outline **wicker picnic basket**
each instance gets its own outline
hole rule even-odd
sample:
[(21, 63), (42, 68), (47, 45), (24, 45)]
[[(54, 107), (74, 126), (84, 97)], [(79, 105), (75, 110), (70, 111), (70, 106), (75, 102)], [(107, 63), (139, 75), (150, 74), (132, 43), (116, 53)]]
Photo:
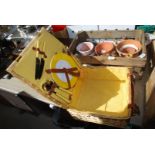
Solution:
[[(66, 53), (66, 47), (52, 35), (43, 28), (37, 35), (23, 51), (20, 55), (9, 67), (7, 71), (27, 84), (45, 97), (50, 100), (52, 104), (67, 110), (74, 118), (84, 121), (113, 126), (120, 127), (125, 127), (132, 114), (132, 97), (131, 80), (131, 76), (129, 68), (125, 67), (114, 67), (102, 66), (98, 67), (92, 66), (82, 66), (72, 54), (70, 55)], [(57, 87), (51, 88), (56, 92), (48, 92), (43, 89), (43, 84), (47, 81), (53, 80), (53, 78), (60, 78), (62, 74), (66, 75), (69, 74), (68, 79), (73, 78), (71, 87), (66, 87), (68, 80), (59, 83), (60, 79), (56, 81)], [(39, 79), (35, 79), (36, 54), (35, 50), (38, 50), (41, 55), (40, 59), (44, 59), (44, 65), (42, 74)], [(73, 68), (55, 68), (51, 68), (53, 62), (56, 62), (55, 66), (58, 66), (56, 61), (61, 62), (70, 63), (69, 60), (72, 60)], [(74, 67), (79, 74), (69, 71), (74, 69)], [(67, 100), (63, 98), (70, 96)], [(51, 72), (47, 73), (50, 68)], [(75, 74), (77, 76), (78, 77), (74, 78)], [(63, 89), (60, 89), (62, 84)]]

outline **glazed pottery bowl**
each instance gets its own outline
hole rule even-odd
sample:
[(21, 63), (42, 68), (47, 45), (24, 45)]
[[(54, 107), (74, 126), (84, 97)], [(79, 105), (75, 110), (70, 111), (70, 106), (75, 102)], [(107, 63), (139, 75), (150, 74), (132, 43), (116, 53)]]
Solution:
[(89, 42), (83, 42), (79, 44), (78, 45), (76, 48), (76, 49), (81, 55), (85, 56), (90, 55), (93, 51), (94, 46), (93, 43)]
[(129, 57), (134, 57), (138, 56), (142, 49), (142, 46), (140, 42), (136, 40), (128, 39), (130, 40), (124, 40), (119, 43), (116, 48), (116, 50), (120, 56)]
[(95, 53), (98, 55), (107, 55), (112, 54), (110, 53), (114, 50), (114, 46), (113, 42), (103, 41), (105, 42), (102, 42), (96, 45), (95, 49)]

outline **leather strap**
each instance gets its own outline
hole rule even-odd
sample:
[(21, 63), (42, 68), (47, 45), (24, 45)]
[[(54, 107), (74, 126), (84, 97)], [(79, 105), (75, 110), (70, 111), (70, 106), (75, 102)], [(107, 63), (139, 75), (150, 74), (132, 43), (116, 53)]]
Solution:
[(51, 72), (56, 73), (67, 73), (73, 76), (79, 77), (80, 75), (80, 73), (76, 67), (72, 67), (74, 68), (69, 68), (55, 69), (47, 69), (46, 72), (49, 73), (53, 73)]
[(44, 58), (47, 58), (47, 56), (43, 50), (42, 52), (39, 48), (33, 47), (31, 48), (35, 51), (36, 51), (40, 52), (38, 53), (44, 56)]
[(51, 88), (49, 92), (49, 96), (50, 95), (54, 92), (54, 90), (57, 86), (54, 82), (52, 86), (51, 87)]
[(73, 76), (79, 77), (80, 75), (80, 73), (76, 67), (72, 67), (74, 68), (69, 68), (55, 69), (47, 69), (46, 71), (48, 74), (53, 73), (64, 73), (66, 77), (69, 89), (70, 87), (71, 89), (71, 85), (70, 81), (68, 73), (69, 74)]

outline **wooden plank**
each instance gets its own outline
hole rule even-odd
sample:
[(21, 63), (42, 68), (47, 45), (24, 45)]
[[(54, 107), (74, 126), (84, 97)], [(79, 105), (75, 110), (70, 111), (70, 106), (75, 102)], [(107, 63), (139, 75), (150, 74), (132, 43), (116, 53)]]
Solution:
[(136, 67), (145, 67), (146, 61), (146, 59), (132, 58), (128, 58), (126, 59), (122, 57), (116, 57), (116, 59), (114, 60), (108, 60), (108, 57), (104, 56), (91, 56), (93, 57), (87, 56), (77, 56), (77, 57), (81, 63), (82, 64), (90, 64), (95, 65), (99, 64), (106, 65), (121, 66)]
[[(145, 117), (146, 119), (145, 115), (145, 108), (146, 102), (145, 104), (146, 98), (145, 96), (146, 92), (146, 82), (148, 79), (150, 75), (150, 69), (149, 71), (150, 67), (149, 64), (147, 64), (143, 73), (143, 75), (141, 79), (135, 80), (134, 81), (134, 102), (137, 106), (139, 110), (139, 114), (136, 115), (131, 118), (130, 123), (132, 125), (140, 127), (143, 127), (145, 119), (144, 121)], [(134, 69), (135, 71), (135, 68)]]
[(144, 108), (145, 100), (145, 91), (144, 78), (145, 74), (143, 77), (143, 79), (139, 80), (135, 80), (134, 85), (134, 102), (137, 106), (139, 111), (139, 114), (137, 114), (131, 117), (130, 122), (130, 124), (135, 126), (142, 127), (143, 125)]
[(91, 38), (96, 38), (103, 39), (101, 38), (110, 39), (115, 39), (130, 38), (135, 38), (139, 40), (141, 39), (141, 34), (142, 36), (143, 31), (139, 30), (133, 30), (135, 31), (131, 30), (112, 30), (110, 31), (87, 31), (87, 33), (90, 39)]
[(145, 121), (152, 119), (154, 116), (155, 118), (155, 68), (154, 68), (146, 84), (146, 103), (145, 107), (146, 105), (145, 112)]
[[(153, 64), (155, 67), (155, 40), (153, 41), (152, 42), (152, 58)], [(155, 33), (154, 32), (154, 34), (155, 34)]]

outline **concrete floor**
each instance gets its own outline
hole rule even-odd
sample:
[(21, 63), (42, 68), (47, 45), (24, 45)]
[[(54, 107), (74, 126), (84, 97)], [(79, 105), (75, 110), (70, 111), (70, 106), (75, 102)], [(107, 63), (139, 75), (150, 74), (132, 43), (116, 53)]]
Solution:
[[(2, 123), (0, 124), (0, 128), (31, 128), (29, 129), (36, 128), (48, 128), (52, 129), (59, 128), (113, 128), (111, 127), (86, 122), (78, 121), (73, 119), (68, 112), (59, 108), (55, 110), (50, 109), (48, 104), (44, 104), (50, 102), (47, 100), (27, 85), (22, 83), (21, 81), (15, 78), (10, 78), (12, 79), (0, 79), (0, 120)], [(29, 112), (22, 112), (27, 109), (28, 111), (30, 107), (34, 108), (37, 114), (38, 115), (35, 115)], [(26, 93), (29, 97), (24, 97), (20, 94)], [(19, 110), (23, 108), (23, 111)], [(14, 107), (18, 107), (18, 109)], [(29, 105), (29, 106), (28, 108), (27, 105)]]
[[(76, 129), (84, 128), (89, 129), (111, 129), (112, 127), (105, 126), (81, 121), (75, 120), (65, 111), (59, 108), (54, 109), (56, 110), (49, 109), (47, 108), (45, 103), (42, 104), (41, 102), (37, 101), (31, 101), (31, 105), (32, 104), (35, 102), (39, 108), (33, 113), (31, 112), (27, 112), (23, 110), (16, 108), (7, 101), (7, 100), (0, 96), (0, 129), (71, 129), (69, 128)], [(38, 109), (44, 109), (43, 111), (41, 110), (41, 111)]]
[(5, 100), (1, 97), (0, 98), (0, 128), (3, 129), (54, 129), (59, 127), (57, 126), (56, 126), (52, 123), (52, 119), (51, 118), (41, 114), (37, 116), (28, 112), (25, 112), (21, 110), (16, 108), (11, 105)]

